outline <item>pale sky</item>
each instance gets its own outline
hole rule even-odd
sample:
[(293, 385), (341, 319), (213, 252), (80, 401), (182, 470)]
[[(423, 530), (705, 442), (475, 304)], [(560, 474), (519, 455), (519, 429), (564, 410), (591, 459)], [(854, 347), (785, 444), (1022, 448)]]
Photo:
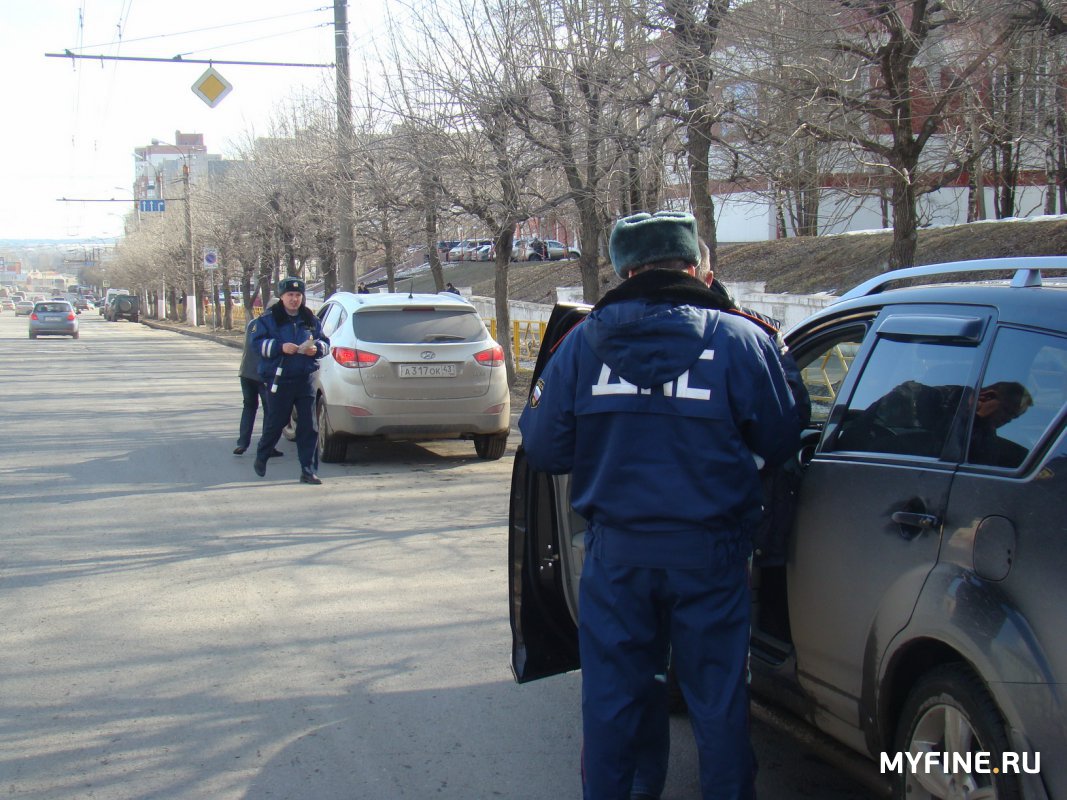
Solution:
[[(175, 132), (202, 133), (208, 152), (226, 156), (251, 133), (265, 134), (276, 108), (300, 93), (334, 97), (333, 69), (215, 65), (234, 88), (213, 110), (190, 89), (209, 65), (52, 58), (44, 54), (65, 52), (161, 58), (182, 54), (185, 58), (333, 64), (334, 60), (333, 0), (180, 0), (37, 0), (33, 2), (5, 2), (0, 19), (0, 72), (4, 77), (3, 118), (0, 122), (0, 239), (113, 237), (122, 234), (122, 217), (131, 207), (125, 203), (57, 202), (57, 198), (99, 199), (131, 197), (134, 147), (149, 145), (153, 138), (173, 143)], [(348, 10), (354, 81), (363, 50), (371, 48), (382, 28), (380, 0), (351, 0)]]

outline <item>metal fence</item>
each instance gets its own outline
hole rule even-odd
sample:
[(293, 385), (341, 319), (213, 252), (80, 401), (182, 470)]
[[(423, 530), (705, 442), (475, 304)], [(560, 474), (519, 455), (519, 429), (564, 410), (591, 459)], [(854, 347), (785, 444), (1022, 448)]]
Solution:
[[(515, 355), (516, 361), (536, 360), (547, 324), (542, 321), (524, 321), (514, 320), (511, 324), (511, 337), (512, 351)], [(215, 305), (205, 304), (202, 313), (205, 326), (213, 328), (223, 328), (225, 323), (225, 311), (216, 321), (215, 314)], [(239, 305), (232, 309), (231, 319), (233, 329), (239, 331), (243, 329), (249, 320), (246, 307)], [(496, 320), (490, 319), (486, 321), (493, 338), (499, 341)], [(263, 312), (260, 308), (253, 308), (253, 315), (258, 316)]]

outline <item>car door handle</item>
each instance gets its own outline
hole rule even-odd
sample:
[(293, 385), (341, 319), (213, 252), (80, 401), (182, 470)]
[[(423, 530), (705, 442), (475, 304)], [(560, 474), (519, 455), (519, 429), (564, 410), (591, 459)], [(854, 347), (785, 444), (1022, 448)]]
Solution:
[[(892, 513), (891, 520), (901, 526), (901, 537), (911, 540), (926, 530), (935, 529), (940, 523), (936, 516), (924, 513), (905, 511), (897, 511)], [(904, 530), (907, 528), (916, 529), (914, 533)]]

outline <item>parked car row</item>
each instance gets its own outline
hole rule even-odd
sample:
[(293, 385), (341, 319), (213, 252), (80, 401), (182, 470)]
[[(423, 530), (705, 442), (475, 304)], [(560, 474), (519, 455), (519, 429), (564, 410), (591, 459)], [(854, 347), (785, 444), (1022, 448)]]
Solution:
[[(763, 701), (798, 715), (829, 736), (876, 761), (884, 754), (901, 756), (891, 774), (897, 798), (1067, 798), (1067, 761), (1056, 756), (1067, 746), (1066, 682), (1067, 523), (1062, 504), (1067, 494), (1067, 284), (1050, 280), (1041, 270), (1067, 270), (1067, 257), (996, 259), (919, 267), (883, 274), (848, 293), (785, 334), (813, 404), (812, 422), (792, 463), (768, 476), (768, 485), (783, 487), (766, 506), (786, 510), (791, 530), (779, 553), (757, 549), (752, 570), (751, 687)], [(520, 446), (515, 456), (510, 502), (509, 573), (513, 672), (520, 683), (580, 668), (576, 631), (578, 587), (585, 547), (585, 522), (570, 509), (568, 477), (533, 472)], [(584, 306), (557, 306), (549, 320), (533, 378), (534, 385), (558, 343), (590, 309)], [(994, 271), (1011, 275), (1011, 282), (945, 283), (953, 276)], [(908, 754), (920, 757), (918, 770), (908, 767)], [(938, 756), (932, 768), (921, 756)]]
[(467, 239), (458, 243), (448, 251), (446, 260), (450, 262), (467, 261), (479, 260), (477, 256), (480, 249), (493, 246), (493, 239)]
[[(555, 239), (521, 238), (514, 240), (511, 261), (543, 261), (581, 258), (580, 248), (568, 246)], [(437, 243), (438, 254), (443, 261), (451, 262), (470, 261), (494, 261), (496, 256), (495, 244), (492, 239), (468, 239), (460, 241), (442, 241)]]
[(561, 260), (569, 258), (576, 259), (581, 257), (581, 250), (575, 247), (570, 247), (557, 240), (551, 239), (521, 238), (514, 241), (512, 261), (540, 261)]

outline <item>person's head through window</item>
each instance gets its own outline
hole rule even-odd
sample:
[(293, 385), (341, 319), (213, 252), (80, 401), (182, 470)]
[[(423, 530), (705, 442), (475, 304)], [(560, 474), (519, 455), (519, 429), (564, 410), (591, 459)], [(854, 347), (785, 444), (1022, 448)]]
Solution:
[(993, 429), (999, 428), (1020, 416), (1033, 405), (1032, 396), (1022, 384), (1014, 381), (1000, 381), (981, 388), (978, 393), (975, 412), (976, 422)]
[(1007, 437), (998, 434), (997, 430), (1020, 416), (1033, 405), (1033, 398), (1023, 385), (1014, 381), (1001, 381), (986, 386), (980, 389), (977, 396), (968, 458), (968, 462), (1004, 467), (1018, 467), (1026, 457), (1029, 449)]

